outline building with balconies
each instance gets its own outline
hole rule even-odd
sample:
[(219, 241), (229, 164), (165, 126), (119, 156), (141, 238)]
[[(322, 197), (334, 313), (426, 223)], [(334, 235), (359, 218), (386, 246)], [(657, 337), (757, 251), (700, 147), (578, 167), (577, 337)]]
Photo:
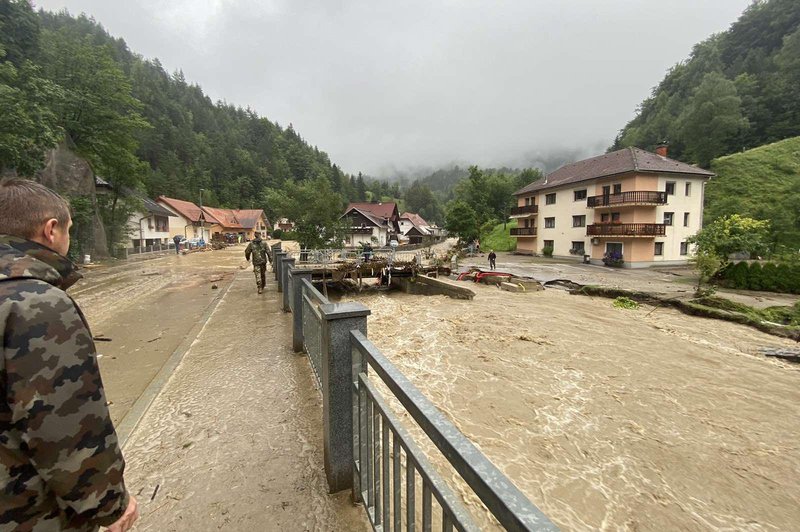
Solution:
[(510, 234), (517, 239), (517, 252), (535, 254), (550, 246), (554, 256), (588, 256), (593, 263), (600, 264), (607, 254), (622, 254), (625, 267), (645, 267), (655, 265), (685, 264), (689, 257), (688, 239), (702, 227), (704, 183), (715, 174), (707, 170), (668, 158), (666, 146), (660, 146), (655, 153), (632, 147), (569, 164), (515, 192), (517, 204), (510, 214), (519, 224)]

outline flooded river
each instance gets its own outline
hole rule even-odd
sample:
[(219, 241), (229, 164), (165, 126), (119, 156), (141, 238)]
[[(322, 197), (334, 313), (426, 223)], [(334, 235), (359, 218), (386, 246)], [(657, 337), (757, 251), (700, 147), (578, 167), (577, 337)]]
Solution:
[(558, 290), (524, 294), (502, 292), (493, 287), (475, 286), (477, 295), (473, 302), (395, 293), (349, 297), (370, 307), (369, 337), (538, 506), (564, 530), (620, 529), (625, 530), (796, 529), (800, 523), (800, 370), (795, 366), (756, 355), (759, 347), (793, 345), (788, 342), (736, 324), (686, 316), (670, 309), (616, 309), (609, 300), (570, 295)]

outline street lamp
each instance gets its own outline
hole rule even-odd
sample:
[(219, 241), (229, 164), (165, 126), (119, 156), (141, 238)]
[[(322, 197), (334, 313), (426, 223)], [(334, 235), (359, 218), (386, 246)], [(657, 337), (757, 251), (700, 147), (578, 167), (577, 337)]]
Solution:
[(204, 234), (204, 218), (202, 210), (203, 204), (202, 205), (203, 199), (203, 195), (204, 189), (200, 188), (200, 202), (199, 200), (200, 211), (199, 218), (201, 226), (201, 234), (200, 236), (201, 240), (205, 241)]

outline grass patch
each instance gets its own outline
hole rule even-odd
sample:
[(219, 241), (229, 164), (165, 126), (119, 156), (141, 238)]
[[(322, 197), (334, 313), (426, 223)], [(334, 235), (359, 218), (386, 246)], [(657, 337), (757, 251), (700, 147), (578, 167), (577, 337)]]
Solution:
[(501, 223), (493, 227), (488, 233), (482, 234), (480, 239), (481, 247), (481, 251), (487, 253), (491, 250), (498, 251), (516, 251), (516, 239), (510, 236), (510, 229), (518, 227), (515, 219), (505, 225)]
[(621, 296), (614, 299), (613, 304), (614, 308), (629, 309), (633, 310), (639, 308), (639, 303), (627, 297)]
[(792, 306), (776, 306), (760, 309), (732, 301), (719, 297), (710, 296), (693, 300), (694, 303), (708, 307), (745, 315), (753, 319), (781, 324), (790, 327), (800, 327), (800, 301)]
[(688, 301), (681, 298), (666, 298), (650, 293), (587, 285), (570, 293), (576, 294), (616, 299), (628, 299), (639, 304), (643, 303), (659, 307), (671, 307), (689, 315), (723, 320), (743, 324), (773, 335), (800, 341), (800, 302), (792, 306), (780, 306), (758, 309), (719, 297), (713, 296), (698, 298)]

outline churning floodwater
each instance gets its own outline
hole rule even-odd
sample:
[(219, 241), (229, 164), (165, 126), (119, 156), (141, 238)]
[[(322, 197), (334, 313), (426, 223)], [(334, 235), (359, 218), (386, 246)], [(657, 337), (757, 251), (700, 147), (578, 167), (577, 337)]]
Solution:
[[(472, 285), (478, 296), (472, 301), (459, 301), (440, 296), (412, 296), (395, 292), (346, 296), (371, 308), (367, 335), (551, 519), (565, 530), (627, 529), (636, 530), (745, 528), (756, 530), (796, 528), (800, 515), (795, 496), (800, 490), (800, 372), (797, 367), (757, 355), (758, 347), (790, 345), (785, 341), (736, 324), (686, 316), (670, 309), (616, 309), (610, 300), (576, 296), (557, 290), (512, 295), (492, 287)], [(479, 502), (468, 496), (467, 503), (488, 527)]]

